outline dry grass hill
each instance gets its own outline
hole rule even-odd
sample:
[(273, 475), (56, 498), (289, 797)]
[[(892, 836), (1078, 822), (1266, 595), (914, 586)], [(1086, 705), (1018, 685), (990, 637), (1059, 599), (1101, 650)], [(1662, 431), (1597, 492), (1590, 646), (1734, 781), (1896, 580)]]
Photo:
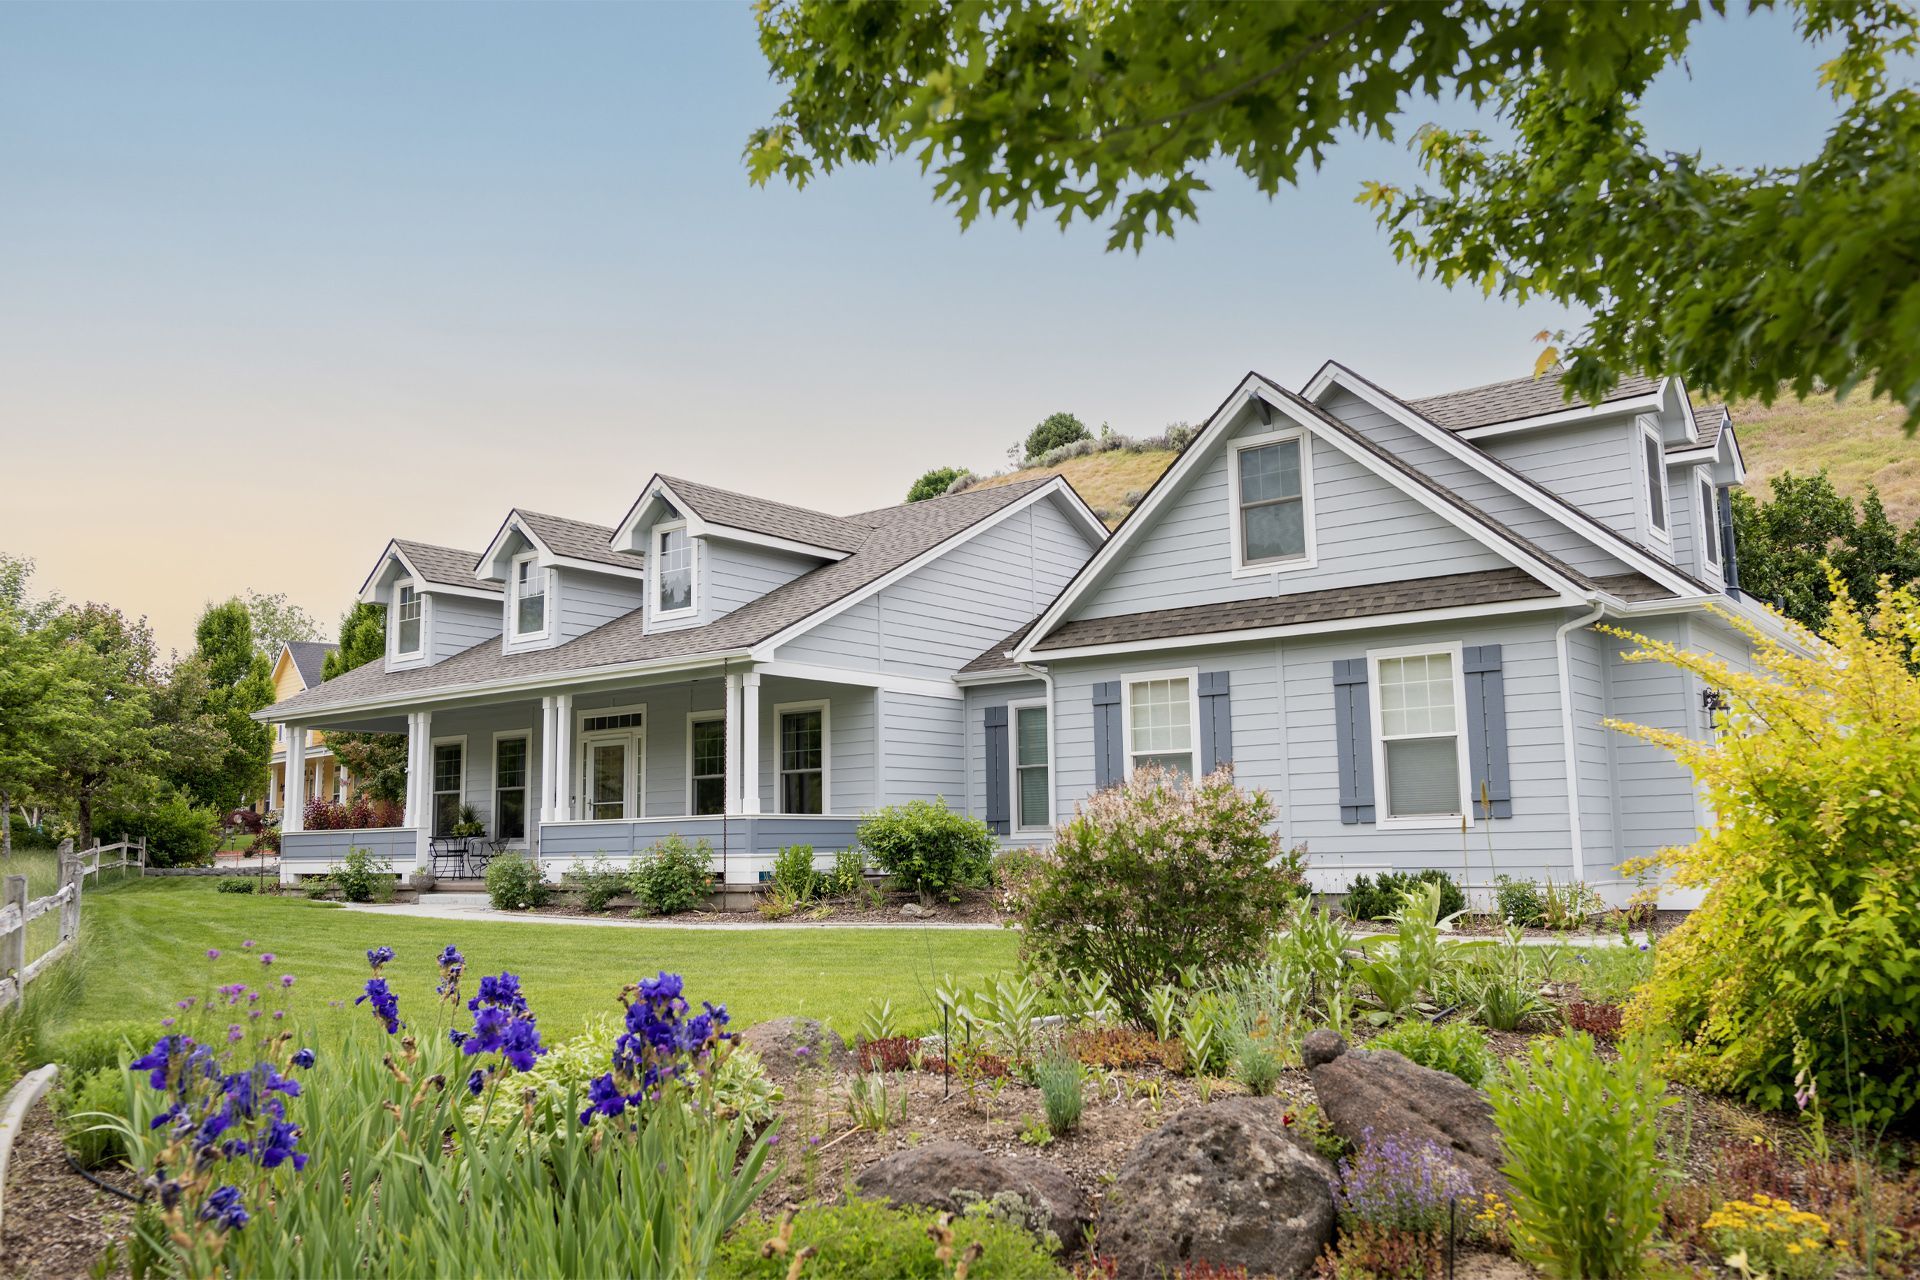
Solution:
[[(1840, 491), (1858, 500), (1870, 484), (1877, 487), (1891, 517), (1903, 527), (1920, 518), (1920, 439), (1906, 437), (1900, 429), (1904, 414), (1884, 400), (1870, 402), (1858, 394), (1841, 403), (1829, 395), (1797, 401), (1788, 398), (1768, 407), (1754, 401), (1734, 405), (1733, 419), (1748, 469), (1747, 489), (1764, 499), (1768, 478), (1781, 472), (1812, 473), (1825, 466)], [(1050, 473), (1065, 475), (1085, 500), (1115, 526), (1176, 455), (1173, 450), (1113, 451), (1068, 459), (1056, 467), (1027, 469), (982, 479), (978, 484), (992, 486)]]

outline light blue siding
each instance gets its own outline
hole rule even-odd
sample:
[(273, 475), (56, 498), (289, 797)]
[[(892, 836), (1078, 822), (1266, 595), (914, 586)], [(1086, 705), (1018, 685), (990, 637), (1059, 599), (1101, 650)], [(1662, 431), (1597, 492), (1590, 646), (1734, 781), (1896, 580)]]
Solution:
[(701, 540), (703, 591), (701, 603), (704, 621), (713, 621), (726, 615), (826, 562), (813, 557), (709, 537)]
[(1640, 433), (1632, 415), (1484, 437), (1474, 443), (1622, 535), (1644, 544), (1649, 543), (1642, 516)]
[(497, 641), (502, 631), (502, 605), (497, 599), (481, 600), (432, 592), (431, 613), (425, 645), (430, 663), (438, 663), (484, 641)]
[(555, 610), (557, 623), (551, 643), (562, 644), (642, 607), (645, 585), (642, 580), (626, 576), (563, 568), (556, 571), (555, 600), (548, 603)]
[(877, 696), (883, 713), (885, 752), (881, 803), (900, 803), (917, 798), (945, 798), (951, 807), (960, 808), (966, 803), (965, 703), (958, 699), (939, 698), (882, 690)]
[(831, 812), (856, 814), (875, 807), (877, 792), (875, 721), (876, 694), (872, 689), (768, 677), (763, 680), (761, 693), (760, 790), (762, 813), (774, 813), (778, 807), (777, 770), (779, 766), (778, 708), (786, 704), (828, 701), (828, 807)]

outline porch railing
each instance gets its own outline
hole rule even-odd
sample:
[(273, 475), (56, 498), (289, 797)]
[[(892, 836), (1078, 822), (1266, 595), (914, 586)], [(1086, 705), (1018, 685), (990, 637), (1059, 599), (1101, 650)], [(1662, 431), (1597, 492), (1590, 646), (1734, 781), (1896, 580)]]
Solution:
[(600, 857), (619, 862), (645, 853), (655, 844), (675, 834), (689, 841), (705, 839), (715, 851), (715, 872), (731, 883), (754, 882), (783, 846), (809, 844), (821, 855), (854, 847), (861, 816), (847, 814), (816, 815), (686, 816), (612, 820), (574, 820), (541, 824), (538, 847), (542, 862), (555, 871)]

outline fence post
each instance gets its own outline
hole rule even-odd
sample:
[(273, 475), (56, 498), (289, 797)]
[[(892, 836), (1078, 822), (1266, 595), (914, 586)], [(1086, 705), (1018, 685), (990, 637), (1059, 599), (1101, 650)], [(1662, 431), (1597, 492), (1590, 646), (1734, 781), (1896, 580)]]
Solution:
[(11, 975), (15, 982), (17, 992), (23, 990), (23, 979), (26, 962), (25, 953), (26, 931), (25, 913), (28, 903), (28, 878), (24, 875), (7, 875), (4, 882), (5, 902), (18, 908), (19, 924), (12, 932), (0, 937), (0, 975)]
[(137, 840), (138, 858), (138, 866), (143, 877), (145, 873), (147, 854), (147, 838), (143, 833)]
[(81, 861), (77, 856), (69, 852), (62, 861), (62, 882), (64, 887), (69, 887), (71, 891), (62, 907), (60, 938), (62, 942), (77, 938), (80, 922), (81, 895), (84, 876)]

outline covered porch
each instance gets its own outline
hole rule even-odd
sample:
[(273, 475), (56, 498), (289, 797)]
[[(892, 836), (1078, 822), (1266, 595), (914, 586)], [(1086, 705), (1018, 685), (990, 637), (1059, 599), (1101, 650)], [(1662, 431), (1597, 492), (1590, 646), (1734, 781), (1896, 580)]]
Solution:
[[(407, 877), (430, 868), (430, 841), (450, 833), (466, 808), (501, 849), (536, 857), (549, 881), (597, 860), (626, 865), (671, 835), (711, 845), (716, 880), (729, 885), (757, 884), (786, 845), (811, 844), (822, 863), (852, 845), (860, 816), (878, 803), (876, 734), (880, 692), (850, 671), (848, 681), (778, 674), (737, 663), (715, 665), (667, 676), (498, 697), (316, 716), (288, 729), (288, 790), (282, 834), (281, 875), (286, 882), (333, 869), (353, 847), (370, 850)], [(404, 734), (408, 745), (405, 819), (400, 828), (301, 830), (307, 728)]]

